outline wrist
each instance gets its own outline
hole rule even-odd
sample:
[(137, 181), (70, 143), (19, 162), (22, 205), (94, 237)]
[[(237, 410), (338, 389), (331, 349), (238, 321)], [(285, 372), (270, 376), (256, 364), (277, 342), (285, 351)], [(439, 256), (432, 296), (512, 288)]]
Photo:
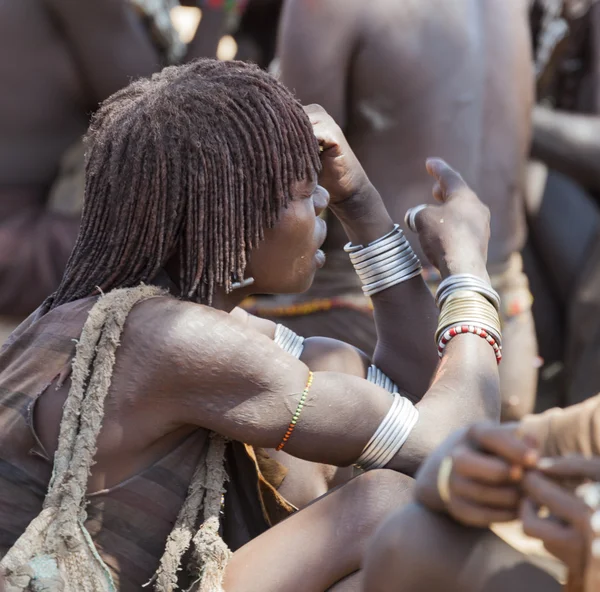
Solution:
[(393, 229), (394, 224), (381, 197), (373, 185), (367, 180), (363, 185), (342, 201), (330, 204), (330, 208), (342, 224), (351, 242), (356, 245), (361, 244), (365, 246), (381, 237)]
[(439, 270), (442, 280), (452, 275), (465, 274), (469, 274), (474, 275), (488, 283), (490, 280), (485, 261), (483, 258), (475, 256), (467, 257), (455, 257), (457, 258), (448, 257), (444, 260)]

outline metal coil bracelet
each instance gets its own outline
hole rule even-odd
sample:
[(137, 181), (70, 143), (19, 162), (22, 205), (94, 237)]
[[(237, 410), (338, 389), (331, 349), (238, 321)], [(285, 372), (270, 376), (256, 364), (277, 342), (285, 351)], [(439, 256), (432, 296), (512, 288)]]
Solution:
[(343, 248), (349, 255), (352, 263), (363, 285), (363, 292), (370, 297), (380, 292), (417, 276), (422, 272), (421, 263), (397, 223), (390, 232), (366, 246), (348, 244)]
[(363, 471), (385, 467), (398, 452), (409, 436), (419, 417), (418, 411), (411, 401), (397, 393), (393, 395), (392, 405), (376, 431), (363, 450), (355, 465)]
[(502, 360), (502, 335), (499, 315), (500, 303), (500, 298), (497, 292), (484, 280), (471, 274), (458, 274), (447, 278), (441, 282), (436, 294), (436, 302), (440, 310), (437, 330), (435, 336), (439, 356), (442, 357), (449, 342), (455, 337), (460, 334), (470, 333), (486, 340), (493, 349), (498, 363)]
[(291, 355), (299, 359), (304, 349), (304, 338), (299, 336), (293, 331), (281, 324), (277, 324), (274, 337), (274, 342)]

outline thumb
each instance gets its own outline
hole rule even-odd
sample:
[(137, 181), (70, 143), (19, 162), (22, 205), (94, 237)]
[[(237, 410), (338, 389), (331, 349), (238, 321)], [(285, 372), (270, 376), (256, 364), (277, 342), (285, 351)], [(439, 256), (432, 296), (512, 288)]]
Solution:
[(437, 181), (440, 191), (436, 198), (444, 202), (449, 200), (461, 191), (470, 189), (460, 174), (447, 164), (443, 159), (437, 158), (428, 158), (426, 162), (426, 168), (428, 173)]

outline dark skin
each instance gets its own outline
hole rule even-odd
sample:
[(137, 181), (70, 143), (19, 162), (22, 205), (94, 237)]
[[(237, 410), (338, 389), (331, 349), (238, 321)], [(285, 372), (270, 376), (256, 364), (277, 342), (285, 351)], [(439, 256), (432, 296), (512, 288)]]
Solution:
[[(524, 224), (518, 208), (506, 205), (519, 203), (520, 175), (526, 159), (530, 132), (529, 111), (533, 101), (532, 71), (525, 57), (529, 52), (525, 2), (486, 1), (476, 3), (480, 10), (473, 10), (473, 2), (439, 0), (407, 4), (390, 0), (378, 0), (367, 3), (356, 0), (346, 1), (341, 11), (336, 1), (287, 0), (282, 17), (279, 50), (282, 79), (305, 102), (317, 102), (323, 105), (345, 132), (350, 143), (395, 220), (402, 220), (407, 209), (425, 201), (429, 193), (428, 180), (422, 175), (422, 162), (430, 153), (441, 154), (460, 170), (472, 188), (492, 210), (492, 229), (489, 263), (498, 263), (523, 246)], [(512, 88), (511, 93), (496, 92), (501, 88)], [(452, 22), (451, 35), (443, 28)]]
[[(519, 435), (518, 424), (495, 425), (488, 423), (480, 423), (464, 429), (451, 436), (421, 467), (416, 479), (415, 498), (422, 505), (391, 516), (375, 538), (366, 563), (366, 591), (371, 592), (410, 592), (423, 590), (434, 591), (498, 592), (509, 589), (536, 592), (559, 590), (558, 582), (525, 562), (525, 558), (502, 542), (488, 529), (492, 523), (512, 521), (520, 517), (524, 495), (532, 495), (528, 488), (536, 477), (531, 471), (537, 468), (539, 459), (536, 443)], [(450, 500), (447, 505), (438, 494), (437, 479), (441, 460), (448, 456), (453, 460), (449, 483)], [(401, 555), (406, 547), (398, 536), (399, 529), (410, 526), (413, 532), (420, 532), (410, 556)], [(440, 567), (436, 570), (423, 570), (423, 561), (417, 560), (420, 549), (428, 549), (427, 563), (433, 562)], [(402, 572), (402, 589), (397, 585)]]
[[(542, 540), (547, 550), (561, 560), (569, 570), (569, 592), (594, 592), (600, 583), (600, 574), (598, 570), (598, 543), (593, 541), (599, 536), (597, 523), (591, 523), (592, 510), (580, 495), (575, 495), (574, 490), (576, 486), (586, 482), (600, 482), (600, 460), (596, 457), (585, 457), (578, 454), (566, 457), (550, 458), (543, 458), (538, 465), (538, 470), (526, 476), (524, 480), (524, 489), (528, 497), (522, 504), (521, 517), (526, 533)], [(539, 516), (537, 509), (542, 506), (548, 508), (549, 516)]]
[[(563, 562), (569, 570), (568, 592), (591, 592), (598, 568), (592, 569), (591, 544), (596, 535), (590, 528), (591, 508), (573, 491), (584, 481), (600, 481), (600, 461), (595, 457), (585, 457), (577, 454), (554, 458), (539, 458), (538, 450), (545, 445), (522, 433), (522, 427), (517, 424), (498, 426), (483, 422), (461, 431), (451, 437), (426, 461), (417, 475), (416, 498), (425, 509), (401, 512), (390, 518), (377, 535), (367, 560), (366, 583), (368, 592), (390, 592), (398, 590), (397, 577), (402, 572), (405, 583), (419, 577), (417, 568), (408, 578), (404, 561), (394, 562), (403, 546), (398, 537), (399, 528), (407, 526), (406, 522), (418, 520), (423, 528), (423, 538), (435, 536), (454, 548), (465, 564), (465, 557), (481, 553), (483, 548), (498, 555), (499, 566), (490, 566), (487, 561), (472, 564), (463, 572), (459, 564), (441, 560), (443, 568), (432, 581), (422, 580), (421, 584), (429, 590), (449, 589), (441, 586), (444, 579), (454, 581), (460, 590), (479, 591), (496, 590), (492, 582), (498, 578), (503, 579), (507, 590), (523, 584), (524, 577), (531, 592), (551, 590), (556, 587), (533, 568), (527, 568), (525, 576), (519, 573), (500, 575), (499, 567), (505, 561), (508, 566), (515, 561), (490, 531), (473, 529), (486, 529), (493, 523), (521, 519), (525, 534), (541, 540), (548, 551)], [(446, 504), (440, 497), (437, 485), (437, 476), (441, 461), (446, 455), (454, 459), (449, 481), (450, 501)], [(438, 514), (447, 514), (455, 520), (454, 526), (439, 516), (427, 515), (428, 511)], [(407, 583), (402, 592), (420, 589)], [(540, 507), (548, 508), (546, 515), (538, 513)]]
[[(533, 101), (533, 71), (526, 57), (530, 54), (525, 1), (483, 0), (431, 0), (409, 3), (386, 0), (349, 0), (341, 4), (335, 0), (287, 0), (282, 15), (278, 48), (282, 80), (304, 102), (317, 102), (323, 105), (345, 132), (352, 147), (384, 201), (393, 220), (400, 223), (408, 209), (429, 200), (428, 178), (422, 173), (422, 161), (431, 153), (439, 154), (457, 168), (491, 211), (490, 264), (504, 264), (510, 255), (523, 249), (525, 235), (522, 177), (527, 158), (531, 128), (530, 111)], [(531, 316), (504, 323), (505, 358), (501, 370), (504, 419), (516, 419), (533, 409), (536, 382), (535, 359), (537, 353)], [(346, 240), (344, 230), (331, 219), (327, 248), (332, 251), (340, 251)], [(413, 245), (420, 254), (420, 246), (415, 240)]]
[[(12, 285), (11, 296), (0, 302), (0, 315), (24, 315), (32, 311), (57, 285), (75, 240), (80, 216), (47, 211), (46, 201), (48, 188), (55, 179), (62, 154), (87, 130), (90, 114), (102, 101), (135, 78), (150, 75), (162, 67), (160, 57), (140, 19), (127, 0), (24, 0), (0, 3), (0, 37), (4, 50), (0, 59), (0, 77), (10, 92), (0, 93), (0, 276), (0, 282)], [(195, 38), (190, 45), (186, 59), (214, 55), (223, 24), (223, 12), (206, 10)]]
[[(331, 340), (308, 339), (302, 360), (295, 360), (272, 342), (274, 325), (239, 313), (229, 314), (251, 289), (217, 294), (214, 308), (168, 298), (154, 298), (136, 307), (128, 319), (120, 347), (89, 487), (91, 491), (117, 484), (167, 453), (184, 434), (201, 426), (255, 446), (274, 448), (279, 442), (304, 386), (313, 358), (321, 360), (302, 419), (285, 449), (288, 454), (307, 461), (345, 467), (354, 462), (390, 407), (389, 394), (365, 380), (365, 359), (351, 347)], [(419, 401), (420, 420), (405, 445), (384, 470), (369, 473), (330, 493), (237, 551), (226, 572), (226, 592), (292, 589), (313, 592), (360, 589), (360, 568), (368, 536), (390, 511), (410, 498), (411, 475), (443, 436), (479, 417), (499, 417), (497, 365), (493, 351), (482, 339), (466, 334), (453, 340), (430, 388), (426, 386), (431, 370), (426, 357), (419, 368), (405, 351), (419, 347), (416, 328), (436, 323), (432, 299), (420, 277), (388, 290), (384, 298), (374, 298), (381, 324), (395, 325), (398, 330), (383, 332), (384, 345), (376, 363)], [(467, 270), (485, 275), (489, 213), (458, 175), (440, 160), (429, 161), (428, 170), (437, 181), (439, 204), (418, 215), (420, 242), (433, 261), (449, 274)], [(327, 204), (324, 191), (317, 190), (313, 179), (298, 184), (291, 203), (252, 255), (246, 274), (255, 277), (254, 290), (295, 291), (310, 281), (321, 261), (317, 251), (324, 237), (318, 215)], [(320, 108), (307, 109), (324, 150), (322, 182), (329, 192), (333, 211), (342, 219), (351, 240), (365, 244), (391, 229), (390, 217), (337, 126)], [(62, 407), (68, 386), (51, 395), (42, 394), (36, 414), (38, 433), (47, 450), (55, 450)], [(401, 330), (397, 318), (387, 312), (411, 305), (415, 319)], [(454, 240), (459, 230), (465, 240)]]

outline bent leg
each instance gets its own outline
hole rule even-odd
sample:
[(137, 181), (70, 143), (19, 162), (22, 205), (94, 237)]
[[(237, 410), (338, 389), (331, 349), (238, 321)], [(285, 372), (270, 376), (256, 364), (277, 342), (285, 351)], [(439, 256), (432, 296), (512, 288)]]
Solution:
[(235, 552), (226, 570), (224, 587), (227, 592), (279, 592), (284, 589), (296, 592), (322, 592), (333, 587), (339, 582), (340, 592), (353, 590), (352, 585), (358, 586), (359, 577), (344, 579), (360, 569), (369, 538), (382, 521), (394, 510), (409, 502), (412, 497), (412, 479), (396, 472), (385, 470), (367, 472), (326, 495), (242, 547)]
[(432, 513), (420, 506), (413, 504), (392, 515), (377, 531), (368, 549), (364, 566), (365, 592), (506, 592), (559, 592), (561, 585), (549, 575), (527, 562), (526, 558), (504, 542), (490, 531), (465, 527), (444, 516)]

